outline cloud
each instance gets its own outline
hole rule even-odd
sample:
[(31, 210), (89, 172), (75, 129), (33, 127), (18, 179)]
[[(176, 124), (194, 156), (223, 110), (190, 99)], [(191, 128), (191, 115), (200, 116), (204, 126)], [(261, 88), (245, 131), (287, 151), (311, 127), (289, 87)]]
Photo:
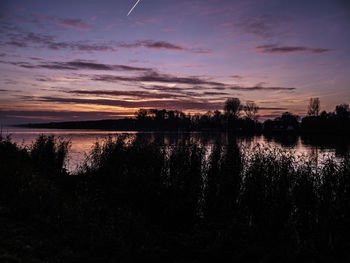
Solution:
[(103, 43), (93, 43), (90, 41), (60, 41), (56, 40), (53, 36), (45, 34), (33, 33), (34, 32), (17, 34), (10, 32), (6, 36), (9, 40), (8, 42), (2, 43), (10, 46), (21, 47), (29, 47), (31, 44), (37, 47), (50, 49), (55, 50), (62, 50), (66, 49), (84, 51), (101, 51), (115, 52), (122, 48), (132, 49), (139, 48), (143, 47), (148, 49), (159, 50), (182, 51), (201, 54), (207, 54), (212, 53), (212, 50), (200, 48), (192, 48), (169, 42), (165, 41), (151, 40), (139, 40), (131, 42), (125, 42), (111, 41)]
[(144, 47), (154, 49), (160, 49), (179, 50), (187, 50), (187, 49), (178, 45), (163, 41), (145, 40), (141, 40), (143, 41), (137, 41), (129, 43), (119, 43), (118, 46), (124, 48), (133, 48)]
[(91, 51), (108, 52), (114, 52), (118, 51), (117, 46), (111, 43), (91, 43), (91, 41), (60, 41), (56, 40), (53, 36), (45, 34), (33, 33), (25, 33), (20, 31), (16, 34), (12, 32), (6, 34), (5, 36), (9, 41), (1, 43), (1, 45), (13, 46), (23, 48), (28, 47), (47, 48), (53, 50), (73, 50), (86, 51), (93, 52)]
[(9, 45), (24, 48), (22, 47), (27, 47), (27, 44), (23, 42), (13, 41), (9, 41), (11, 42), (6, 42), (7, 45)]
[(230, 95), (226, 92), (203, 92), (203, 95), (209, 96), (213, 96), (226, 95)]
[(132, 90), (134, 91), (126, 90), (68, 90), (64, 88), (55, 88), (59, 91), (66, 93), (84, 95), (105, 96), (109, 96), (122, 97), (125, 99), (159, 99), (177, 99), (182, 98), (180, 99), (186, 98), (188, 99), (192, 97), (200, 98), (206, 96), (211, 96), (211, 98), (219, 96), (230, 95), (226, 92), (212, 92), (208, 91), (200, 92), (193, 92), (187, 90), (192, 90), (191, 88), (187, 88), (165, 87), (161, 90), (150, 87), (145, 89), (150, 90), (153, 91), (148, 91)]
[(36, 68), (36, 66), (30, 63), (26, 62), (17, 62), (5, 61), (1, 61), (0, 59), (0, 63), (5, 64), (7, 64), (21, 67), (26, 68)]
[(66, 63), (54, 62), (55, 63), (51, 63), (36, 65), (32, 67), (35, 68), (43, 68), (55, 70), (75, 70), (79, 68), (72, 66)]
[(6, 35), (11, 40), (5, 43), (7, 45), (19, 47), (27, 47), (34, 44), (36, 47), (52, 49), (53, 50), (59, 50), (66, 49), (84, 51), (107, 51), (112, 52), (117, 51), (117, 46), (110, 43), (91, 43), (91, 41), (57, 41), (53, 36), (45, 34), (33, 33), (34, 32), (26, 33), (20, 32), (20, 34), (15, 34), (11, 32)]
[(69, 66), (75, 67), (77, 69), (86, 69), (101, 70), (130, 71), (152, 71), (152, 68), (138, 67), (123, 65), (114, 65), (102, 64), (89, 61), (79, 60), (76, 61), (66, 62)]
[(74, 70), (85, 69), (96, 70), (117, 71), (151, 71), (152, 69), (150, 68), (138, 67), (123, 65), (112, 65), (97, 63), (89, 61), (81, 60), (75, 60), (77, 61), (63, 62), (55, 62), (43, 64), (39, 64), (37, 67), (52, 69), (65, 69)]
[[(42, 68), (56, 70), (75, 70), (84, 69), (94, 70), (117, 71), (152, 71), (152, 68), (138, 67), (123, 65), (113, 65), (98, 63), (92, 61), (80, 60), (74, 60), (76, 61), (62, 62), (48, 62), (36, 64), (25, 62), (0, 61), (0, 63), (13, 65), (25, 68)], [(39, 81), (43, 81), (42, 79)]]
[(47, 77), (45, 76), (37, 76), (35, 80), (42, 82), (53, 82), (56, 80)]
[(8, 78), (3, 78), (5, 79), (1, 79), (1, 83), (2, 82), (7, 85), (15, 85), (19, 82), (18, 81)]
[[(128, 82), (136, 85), (143, 89), (154, 91), (186, 94), (188, 96), (195, 96), (204, 95), (208, 96), (213, 95), (228, 95), (227, 90), (244, 91), (250, 92), (253, 91), (292, 91), (297, 88), (291, 87), (279, 87), (269, 86), (265, 87), (263, 82), (251, 87), (246, 87), (239, 85), (234, 85), (212, 80), (207, 78), (192, 76), (187, 76), (185, 77), (168, 74), (161, 74), (156, 72), (156, 69), (123, 65), (114, 65), (99, 63), (93, 61), (79, 60), (64, 62), (48, 62), (36, 64), (25, 62), (17, 62), (1, 61), (0, 59), (0, 63), (9, 64), (29, 69), (42, 68), (54, 70), (78, 70), (82, 69), (110, 71), (125, 71), (138, 72), (142, 73), (133, 76), (113, 75), (108, 74), (98, 75), (84, 75), (94, 81), (109, 82), (113, 83)], [(173, 87), (158, 85), (146, 86), (141, 84), (144, 83), (177, 84), (183, 86), (177, 87)], [(36, 79), (43, 82), (51, 80), (44, 77), (40, 77)], [(206, 91), (203, 93), (193, 93), (192, 90), (201, 91)], [(208, 91), (208, 89), (214, 90), (218, 92)]]
[(87, 30), (89, 29), (91, 25), (90, 23), (86, 23), (84, 22), (80, 19), (65, 19), (57, 18), (59, 19), (55, 19), (56, 24), (68, 27), (75, 29), (82, 30)]
[(250, 87), (236, 86), (232, 86), (228, 88), (232, 90), (247, 91), (289, 91), (294, 90), (297, 88), (289, 87), (265, 87), (257, 85), (256, 86)]
[[(151, 87), (141, 87), (144, 89), (151, 89), (155, 90), (168, 92), (169, 91), (174, 91), (181, 92), (185, 90), (198, 90), (211, 89), (221, 91), (228, 90), (251, 91), (291, 91), (297, 89), (293, 87), (264, 87), (259, 84), (255, 86), (251, 87), (247, 87), (236, 85), (232, 85), (221, 82), (212, 81), (196, 77), (179, 77), (171, 75), (165, 74), (160, 74), (155, 72), (151, 72), (142, 76), (126, 77), (122, 76), (106, 75), (96, 75), (91, 79), (96, 81), (117, 82), (151, 82), (179, 84), (194, 85), (189, 88), (177, 87), (170, 87), (155, 85)], [(205, 85), (203, 87), (198, 85)]]
[(39, 61), (44, 60), (42, 58), (34, 57), (30, 57), (30, 59), (35, 61)]
[(211, 89), (216, 90), (224, 90), (227, 88), (223, 86), (218, 86), (220, 87), (211, 87)]
[[(210, 96), (213, 98), (218, 98), (222, 99), (223, 98), (217, 96), (226, 96), (230, 94), (226, 92), (222, 92), (208, 91), (208, 89), (212, 89), (212, 87), (198, 86), (178, 87), (170, 87), (164, 86), (154, 85), (152, 86), (141, 86), (142, 89), (150, 90), (160, 92), (163, 94), (167, 95), (169, 93), (183, 94), (185, 98), (186, 97), (196, 97), (200, 98), (206, 96)], [(193, 91), (197, 91), (198, 92), (193, 92)], [(225, 88), (222, 89), (225, 90)]]
[(146, 100), (132, 101), (122, 100), (100, 99), (90, 99), (74, 98), (70, 98), (52, 97), (49, 96), (45, 97), (26, 97), (22, 99), (36, 101), (54, 103), (80, 104), (97, 105), (110, 106), (128, 108), (164, 108), (169, 109), (192, 110), (214, 110), (223, 108), (223, 103), (212, 103), (207, 100), (197, 99), (198, 100), (190, 99), (173, 99), (151, 100)]
[(159, 74), (154, 72), (149, 74), (139, 77), (139, 81), (150, 82), (173, 83), (183, 84), (200, 85), (202, 84), (207, 85), (216, 85), (220, 86), (221, 85), (225, 85), (225, 84), (218, 82), (205, 80), (197, 77), (179, 77), (171, 75), (165, 74)]
[(186, 47), (176, 44), (164, 41), (148, 40), (138, 40), (140, 41), (136, 41), (128, 43), (122, 42), (117, 44), (118, 47), (123, 48), (136, 48), (143, 47), (151, 49), (169, 50), (182, 51), (187, 51), (189, 52), (203, 54), (212, 53), (212, 51), (208, 49), (194, 48), (190, 48)]
[(192, 91), (192, 88), (172, 87), (156, 85), (152, 85), (154, 86), (141, 86), (142, 89), (151, 90), (153, 90), (161, 92), (183, 92), (183, 91), (191, 89)]
[[(202, 86), (197, 86), (179, 87), (172, 87), (157, 85), (154, 85), (150, 86), (141, 86), (142, 89), (157, 91), (162, 92), (179, 92), (181, 93), (194, 90), (199, 91), (208, 90), (208, 87)], [(220, 90), (224, 90), (226, 88), (222, 87), (224, 88)], [(201, 93), (197, 93), (201, 95), (203, 94)]]
[(274, 44), (270, 44), (266, 45), (258, 46), (255, 48), (262, 53), (270, 54), (277, 53), (292, 53), (303, 52), (307, 52), (315, 54), (320, 54), (332, 51), (331, 49), (318, 48), (314, 48), (302, 46), (281, 46)]
[(238, 22), (237, 25), (241, 30), (244, 33), (251, 34), (264, 38), (269, 38), (277, 36), (279, 36), (285, 32), (285, 29), (283, 33), (282, 32), (279, 28), (286, 22), (287, 18), (285, 17), (275, 16), (262, 15), (258, 16), (245, 18)]
[(132, 82), (148, 82), (169, 83), (181, 84), (200, 85), (207, 85), (224, 86), (225, 84), (224, 83), (206, 80), (196, 77), (179, 77), (167, 74), (161, 74), (154, 72), (152, 72), (141, 76), (129, 77), (128, 77), (109, 75), (97, 75), (92, 78), (92, 80), (98, 81), (115, 82), (123, 81)]
[(127, 97), (131, 99), (168, 99), (183, 98), (187, 97), (186, 95), (178, 93), (157, 93), (145, 91), (139, 91), (117, 90), (67, 90), (61, 89), (60, 91), (67, 93), (83, 95), (107, 96), (126, 97)]
[(38, 14), (34, 14), (33, 17), (39, 20), (43, 20), (51, 22), (57, 25), (58, 25), (74, 29), (79, 30), (87, 30), (91, 28), (92, 24), (88, 22), (84, 22), (82, 19), (78, 18), (63, 18), (48, 16)]
[(279, 110), (277, 111), (282, 110), (284, 111), (289, 109), (282, 107), (259, 107), (259, 110)]

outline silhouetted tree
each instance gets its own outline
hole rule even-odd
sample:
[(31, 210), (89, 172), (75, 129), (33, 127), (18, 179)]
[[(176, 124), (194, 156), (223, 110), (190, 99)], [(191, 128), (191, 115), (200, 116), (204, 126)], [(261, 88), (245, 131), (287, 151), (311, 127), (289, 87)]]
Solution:
[(247, 118), (252, 119), (256, 119), (256, 115), (258, 111), (259, 108), (258, 107), (253, 101), (247, 101), (245, 106), (243, 108), (244, 111), (247, 117)]
[(142, 120), (146, 119), (148, 114), (148, 110), (146, 109), (140, 109), (136, 112), (135, 113), (136, 119), (141, 120)]
[(284, 112), (281, 117), (276, 119), (279, 119), (284, 127), (288, 129), (291, 127), (294, 129), (298, 128), (299, 124), (298, 119), (299, 121), (299, 116), (293, 114), (288, 112)]
[(150, 110), (150, 113), (153, 114), (153, 118), (158, 121), (160, 121), (160, 122), (164, 120), (166, 116), (166, 112), (167, 113), (165, 109), (161, 110), (154, 109)]
[(216, 119), (220, 119), (222, 115), (222, 114), (219, 110), (215, 110), (214, 113), (214, 118)]
[(320, 107), (320, 102), (319, 98), (310, 98), (309, 104), (308, 107), (308, 115), (311, 116), (317, 116), (319, 115)]
[(214, 118), (215, 127), (217, 128), (221, 128), (222, 124), (222, 119), (223, 115), (222, 114), (219, 110), (215, 110), (214, 113), (213, 120)]
[(327, 111), (322, 111), (320, 115), (321, 119), (325, 119), (330, 118), (328, 117), (332, 114), (325, 112)]
[(174, 120), (175, 118), (175, 112), (172, 110), (171, 110), (167, 112), (167, 118), (171, 120)]
[(264, 123), (264, 130), (267, 131), (274, 131), (293, 130), (297, 130), (299, 127), (299, 116), (293, 114), (288, 112), (284, 112), (281, 117), (278, 117), (273, 120), (266, 120)]
[(242, 106), (240, 100), (237, 98), (230, 98), (232, 99), (227, 99), (225, 103), (224, 109), (225, 113), (227, 116), (231, 116), (235, 118), (238, 118), (242, 109)]
[(343, 119), (344, 120), (349, 118), (350, 114), (349, 105), (347, 104), (340, 104), (342, 105), (337, 105), (335, 110), (336, 114), (336, 115), (339, 119)]

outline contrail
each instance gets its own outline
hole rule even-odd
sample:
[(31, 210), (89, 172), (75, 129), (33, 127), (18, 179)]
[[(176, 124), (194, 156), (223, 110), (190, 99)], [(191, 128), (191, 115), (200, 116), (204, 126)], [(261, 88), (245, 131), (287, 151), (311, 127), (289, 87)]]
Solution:
[(135, 4), (128, 13), (127, 16), (129, 16), (129, 15), (137, 5), (141, 0), (137, 0), (137, 2)]

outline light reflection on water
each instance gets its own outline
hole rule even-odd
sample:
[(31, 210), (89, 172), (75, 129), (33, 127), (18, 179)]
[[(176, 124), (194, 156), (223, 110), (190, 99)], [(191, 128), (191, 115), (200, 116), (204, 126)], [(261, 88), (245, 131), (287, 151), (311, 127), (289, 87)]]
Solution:
[[(190, 132), (186, 133), (138, 132), (124, 132), (89, 130), (66, 130), (10, 128), (2, 131), (3, 136), (10, 134), (13, 141), (21, 145), (27, 146), (33, 143), (40, 134), (55, 135), (56, 137), (71, 141), (71, 146), (67, 166), (68, 171), (74, 171), (80, 163), (81, 164), (96, 142), (104, 140), (106, 137), (121, 134), (142, 136), (151, 141), (157, 140), (166, 145), (172, 145), (185, 140), (193, 140), (201, 143), (207, 146), (209, 150), (214, 143), (218, 140), (224, 145), (228, 143), (228, 135), (223, 133), (212, 133)], [(303, 136), (295, 136), (291, 135), (285, 136), (274, 136), (270, 137), (261, 135), (262, 136), (240, 136), (236, 138), (239, 146), (249, 152), (257, 146), (267, 147), (292, 151), (298, 161), (298, 156), (305, 156), (308, 161), (320, 163), (327, 158), (338, 158), (350, 151), (350, 143), (347, 138), (329, 137), (322, 138)]]

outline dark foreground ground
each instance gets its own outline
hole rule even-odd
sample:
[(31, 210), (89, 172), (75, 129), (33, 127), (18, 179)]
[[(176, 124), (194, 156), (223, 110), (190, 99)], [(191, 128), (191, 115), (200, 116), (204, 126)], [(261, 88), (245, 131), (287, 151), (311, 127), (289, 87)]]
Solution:
[(40, 136), (30, 148), (23, 148), (4, 138), (0, 138), (0, 262), (226, 262), (230, 261), (245, 262), (350, 262), (350, 162), (347, 156), (340, 163), (329, 159), (318, 169), (310, 163), (295, 162), (293, 155), (287, 152), (257, 148), (249, 153), (242, 153), (236, 143), (235, 138), (231, 138), (228, 145), (215, 144), (207, 159), (204, 146), (189, 141), (166, 147), (156, 141), (151, 143), (140, 138), (132, 139), (121, 136), (115, 140), (109, 139), (104, 144), (95, 146), (90, 155), (77, 174), (68, 174), (63, 166), (70, 143), (56, 140), (52, 137)]

